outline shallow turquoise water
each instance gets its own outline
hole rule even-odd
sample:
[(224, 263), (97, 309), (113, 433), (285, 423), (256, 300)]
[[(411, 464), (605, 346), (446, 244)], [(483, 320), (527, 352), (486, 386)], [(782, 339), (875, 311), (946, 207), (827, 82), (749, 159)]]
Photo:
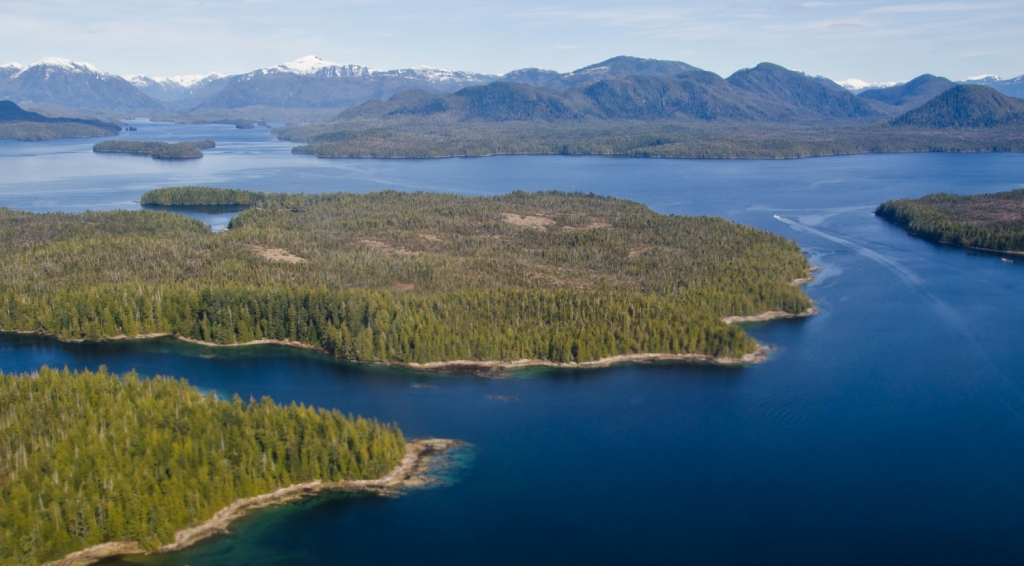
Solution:
[(43, 337), (0, 336), (0, 370), (27, 371), (45, 364), (177, 375), (204, 389), (310, 403), (399, 423), (408, 436), (456, 437), (473, 444), (464, 464), (441, 472), (448, 482), (395, 499), (338, 495), (257, 514), (242, 521), (231, 536), (217, 538), (179, 554), (145, 559), (146, 564), (636, 563), (757, 564), (1024, 564), (1024, 353), (1024, 265), (1002, 262), (998, 256), (929, 244), (876, 219), (870, 212), (882, 200), (941, 191), (972, 193), (1014, 189), (1024, 181), (1024, 155), (882, 155), (771, 162), (635, 160), (606, 158), (516, 157), (422, 161), (324, 160), (287, 154), (289, 145), (258, 138), (266, 132), (156, 125), (168, 139), (214, 137), (219, 147), (197, 162), (167, 164), (128, 156), (95, 156), (85, 143), (0, 144), (0, 169), (15, 172), (0, 179), (0, 205), (35, 210), (129, 207), (149, 187), (189, 182), (268, 190), (448, 190), (468, 194), (495, 194), (515, 190), (575, 189), (639, 200), (664, 213), (720, 215), (794, 238), (822, 270), (807, 288), (823, 312), (805, 320), (749, 325), (754, 337), (777, 348), (769, 362), (748, 368), (663, 364), (621, 366), (597, 370), (529, 371), (505, 380), (433, 375), (340, 363), (310, 352), (270, 346), (217, 350), (165, 340), (103, 344), (63, 344)]

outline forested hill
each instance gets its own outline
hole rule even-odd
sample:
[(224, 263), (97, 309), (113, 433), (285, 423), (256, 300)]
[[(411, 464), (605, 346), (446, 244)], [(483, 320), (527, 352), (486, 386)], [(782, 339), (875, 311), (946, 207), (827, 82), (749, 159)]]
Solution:
[(279, 488), (308, 481), (379, 478), (398, 465), (404, 455), (404, 440), (397, 428), (312, 407), (276, 405), (271, 399), (221, 401), (212, 393), (203, 395), (183, 381), (165, 378), (141, 380), (133, 373), (121, 377), (105, 373), (55, 371), (44, 367), (35, 375), (0, 375), (0, 565), (39, 564), (98, 543), (136, 541), (151, 550), (174, 541), (175, 531), (203, 523), (234, 500), (272, 492)]
[(893, 124), (899, 126), (919, 126), (942, 129), (965, 128), (988, 128), (1002, 126), (1024, 126), (1024, 100), (1002, 94), (988, 87), (975, 85), (960, 85), (949, 89), (923, 105), (893, 120)]
[(117, 124), (95, 120), (68, 118), (51, 118), (35, 112), (26, 111), (12, 101), (6, 100), (0, 100), (0, 139), (16, 139), (24, 141), (35, 141), (67, 137), (92, 137), (116, 135), (122, 128)]
[(146, 211), (69, 214), (31, 214), (0, 209), (0, 325), (1, 329), (46, 332), (67, 339), (89, 339), (163, 332), (226, 345), (270, 338), (314, 345), (346, 360), (393, 362), (546, 360), (560, 363), (592, 361), (611, 356), (638, 353), (699, 354), (733, 358), (753, 352), (757, 345), (739, 328), (721, 323), (721, 317), (780, 310), (798, 314), (812, 305), (802, 290), (788, 282), (805, 275), (808, 265), (796, 244), (783, 238), (716, 218), (663, 216), (633, 202), (582, 194), (518, 192), (496, 197), (387, 192), (364, 195), (258, 194), (246, 199), (237, 192), (192, 187), (157, 191), (143, 196), (143, 202), (175, 204), (255, 204), (234, 219), (229, 230), (215, 234), (198, 221), (173, 214)]
[(956, 86), (953, 82), (945, 78), (926, 74), (918, 77), (906, 83), (885, 88), (872, 89), (863, 91), (857, 95), (861, 99), (877, 101), (898, 108), (906, 110), (918, 107), (946, 91)]
[(912, 234), (933, 241), (968, 247), (1000, 251), (1024, 252), (1024, 188), (1007, 192), (966, 196), (940, 193), (921, 198), (889, 201), (879, 206), (875, 212), (878, 216), (906, 229)]

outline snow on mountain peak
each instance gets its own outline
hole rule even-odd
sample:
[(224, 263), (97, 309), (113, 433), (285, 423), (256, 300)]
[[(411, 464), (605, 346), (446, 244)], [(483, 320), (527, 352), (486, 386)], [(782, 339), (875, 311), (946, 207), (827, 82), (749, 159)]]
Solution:
[(151, 77), (144, 75), (130, 75), (123, 77), (129, 82), (137, 87), (143, 87), (152, 84), (157, 84), (167, 86), (175, 86), (185, 88), (190, 88), (201, 82), (209, 80), (215, 80), (226, 76), (215, 72), (205, 75), (201, 75), (197, 74), (166, 77), (155, 76)]
[(998, 81), (1002, 80), (999, 76), (992, 74), (982, 75), (967, 77), (963, 82), (973, 82), (994, 81)]
[(286, 73), (310, 76), (316, 75), (334, 77), (353, 77), (374, 74), (375, 70), (357, 65), (347, 64), (339, 64), (326, 61), (316, 56), (306, 56), (291, 62), (278, 65), (274, 67), (262, 69), (254, 72), (259, 74), (278, 73)]
[(298, 74), (313, 74), (326, 67), (334, 67), (339, 65), (325, 61), (317, 56), (310, 55), (291, 62), (278, 65), (278, 68)]
[(34, 67), (55, 68), (77, 73), (90, 73), (100, 75), (106, 75), (109, 74), (96, 67), (88, 63), (82, 62), (76, 62), (68, 59), (56, 57), (47, 57), (29, 67), (30, 68)]
[(16, 62), (12, 62), (2, 65), (0, 65), (0, 69), (9, 70), (7, 69), (12, 69), (16, 71), (22, 71), (26, 69), (26, 66)]
[(421, 65), (413, 68), (415, 74), (431, 82), (445, 82), (458, 80), (460, 73), (454, 72), (450, 70)]
[(892, 87), (903, 83), (897, 82), (877, 82), (873, 83), (854, 78), (841, 81), (835, 81), (841, 86), (851, 91), (856, 92), (872, 89)]

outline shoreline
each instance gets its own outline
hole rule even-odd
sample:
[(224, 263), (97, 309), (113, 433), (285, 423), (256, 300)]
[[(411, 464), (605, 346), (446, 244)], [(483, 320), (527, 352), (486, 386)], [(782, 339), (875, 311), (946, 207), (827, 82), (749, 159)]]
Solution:
[(617, 355), (586, 362), (571, 362), (563, 363), (534, 359), (523, 359), (511, 361), (491, 361), (457, 360), (420, 363), (408, 362), (387, 364), (412, 370), (448, 373), (469, 373), (484, 377), (494, 377), (496, 372), (536, 368), (573, 369), (586, 369), (603, 368), (624, 363), (646, 363), (664, 361), (702, 362), (725, 366), (748, 365), (760, 363), (767, 360), (771, 347), (759, 343), (756, 351), (737, 358), (718, 357), (707, 354), (642, 353)]
[(794, 314), (779, 310), (768, 311), (748, 316), (728, 316), (721, 319), (724, 323), (728, 324), (752, 322), (761, 322), (784, 319), (803, 318), (815, 315), (821, 311), (816, 307), (812, 307), (800, 313)]
[[(602, 368), (625, 363), (645, 363), (665, 361), (708, 363), (729, 366), (758, 364), (767, 360), (771, 346), (758, 344), (757, 351), (738, 357), (719, 357), (708, 354), (686, 353), (644, 353), (622, 354), (585, 362), (569, 362), (563, 363), (540, 359), (498, 360), (454, 360), (419, 363), (413, 362), (368, 362), (341, 360), (350, 363), (402, 368), (411, 370), (438, 373), (470, 373), (485, 377), (494, 377), (496, 372), (543, 367), (552, 368), (577, 369)], [(95, 340), (77, 339), (65, 340), (54, 334), (37, 331), (13, 330), (0, 329), (0, 332), (53, 337), (62, 342), (75, 343), (140, 340), (160, 338), (170, 338), (191, 344), (214, 348), (233, 348), (263, 345), (278, 345), (314, 351), (330, 356), (329, 352), (321, 347), (289, 340), (261, 339), (249, 342), (230, 344), (216, 344), (169, 333), (151, 333), (132, 336), (122, 335)], [(819, 312), (815, 306), (801, 313), (795, 314), (774, 310), (748, 316), (730, 316), (720, 319), (726, 324), (769, 321), (780, 319), (809, 317)], [(797, 284), (806, 282), (798, 279)]]
[(999, 250), (959, 244), (952, 242), (928, 237), (919, 232), (911, 231), (908, 226), (880, 215), (876, 211), (875, 215), (881, 218), (887, 222), (901, 229), (908, 235), (918, 239), (938, 245), (966, 250), (979, 251), (994, 254), (1004, 254), (1024, 257), (1024, 251), (1010, 250)]
[(382, 495), (394, 494), (402, 488), (424, 485), (429, 481), (424, 475), (432, 459), (464, 443), (447, 439), (420, 439), (406, 442), (406, 452), (401, 462), (383, 477), (371, 480), (343, 480), (336, 482), (326, 482), (319, 480), (283, 487), (273, 492), (235, 501), (215, 513), (210, 519), (199, 525), (177, 531), (174, 542), (160, 547), (155, 551), (147, 551), (139, 542), (105, 542), (67, 555), (57, 560), (47, 563), (47, 566), (85, 566), (118, 556), (161, 554), (180, 551), (208, 538), (228, 533), (231, 524), (255, 510), (281, 505), (310, 498), (331, 491), (348, 491), (374, 493)]
[[(380, 156), (358, 155), (336, 156), (317, 155), (313, 152), (296, 152), (292, 151), (292, 155), (303, 155), (321, 159), (403, 160), (469, 159), (474, 158), (527, 156), (534, 157), (560, 156), (565, 157), (601, 157), (635, 159), (655, 159), (709, 161), (784, 161), (839, 157), (849, 157), (871, 155), (912, 154), (944, 153), (967, 154), (1024, 153), (1024, 150), (1015, 150), (998, 151), (979, 148), (968, 150), (943, 150), (919, 149), (880, 151), (857, 151), (774, 157), (743, 157), (737, 156), (717, 157), (643, 155), (634, 155), (619, 153), (592, 153), (564, 154), (551, 152), (547, 153), (514, 153), (498, 152), (485, 154), (463, 155), (454, 154), (431, 156)], [(310, 143), (278, 139), (280, 141), (298, 144), (294, 147), (301, 147)]]

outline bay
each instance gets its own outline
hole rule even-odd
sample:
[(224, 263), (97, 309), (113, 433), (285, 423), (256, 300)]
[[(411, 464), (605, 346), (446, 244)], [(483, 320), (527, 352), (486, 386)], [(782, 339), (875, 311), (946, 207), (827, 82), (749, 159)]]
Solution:
[[(472, 443), (449, 483), (394, 499), (336, 496), (255, 514), (226, 535), (177, 554), (132, 560), (148, 564), (311, 564), (486, 563), (907, 564), (1024, 564), (1024, 352), (1024, 265), (1002, 262), (999, 256), (926, 243), (872, 216), (873, 207), (885, 200), (938, 192), (981, 193), (1018, 188), (1024, 180), (1024, 154), (898, 154), (774, 161), (700, 161), (530, 156), (432, 160), (325, 160), (289, 154), (291, 145), (274, 140), (266, 130), (236, 130), (228, 126), (179, 126), (141, 122), (132, 139), (214, 139), (219, 145), (200, 160), (167, 163), (133, 156), (92, 154), (90, 141), (64, 140), (33, 144), (0, 141), (0, 206), (36, 211), (134, 208), (141, 193), (164, 185), (199, 184), (288, 192), (423, 190), (482, 195), (521, 190), (579, 190), (640, 201), (663, 213), (717, 215), (794, 238), (820, 270), (807, 289), (822, 311), (810, 319), (749, 325), (752, 336), (776, 347), (769, 362), (746, 368), (670, 364), (628, 365), (596, 370), (528, 371), (504, 380), (419, 373), (343, 363), (310, 352), (270, 346), (223, 350), (166, 340), (68, 345), (46, 337), (0, 335), (0, 370), (21, 372), (48, 365), (180, 376), (219, 394), (302, 402), (399, 423), (408, 437), (454, 437)], [(215, 227), (223, 227), (232, 213), (197, 213)]]

